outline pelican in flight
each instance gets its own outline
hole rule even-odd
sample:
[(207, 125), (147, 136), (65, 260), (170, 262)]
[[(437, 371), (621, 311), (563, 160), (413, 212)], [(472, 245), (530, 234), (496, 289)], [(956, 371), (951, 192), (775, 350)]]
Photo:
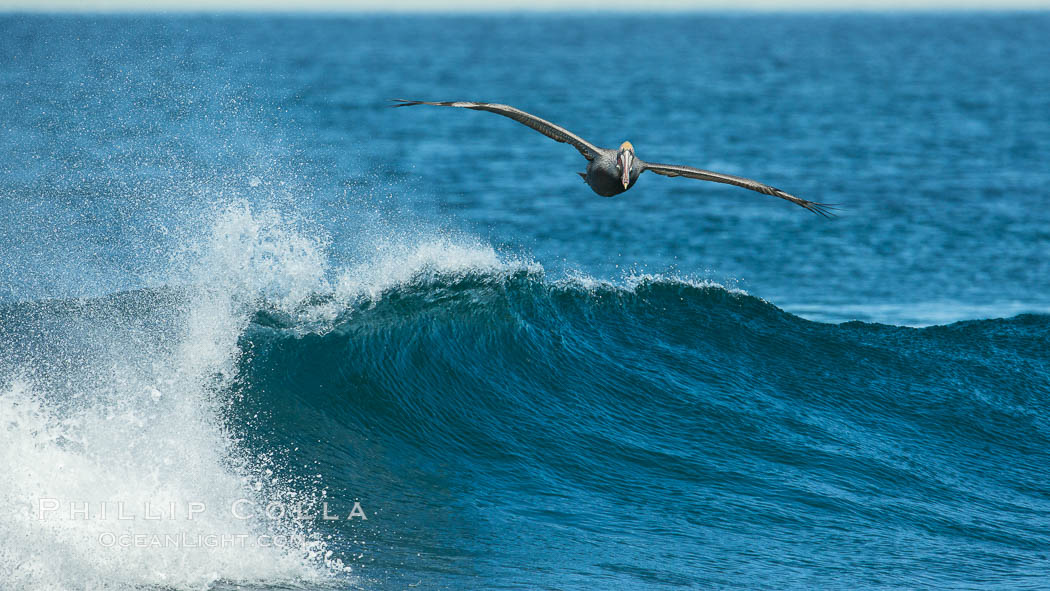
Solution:
[(646, 162), (636, 157), (631, 143), (625, 140), (617, 150), (598, 147), (558, 125), (508, 105), (482, 102), (454, 101), (434, 102), (394, 99), (395, 107), (427, 105), (464, 108), (494, 113), (510, 118), (535, 130), (558, 142), (571, 144), (589, 161), (586, 172), (578, 173), (596, 194), (610, 198), (624, 192), (633, 186), (642, 172), (649, 171), (668, 177), (684, 177), (734, 185), (754, 191), (787, 200), (822, 216), (830, 217), (832, 206), (802, 199), (771, 186), (749, 179), (681, 165), (661, 164)]

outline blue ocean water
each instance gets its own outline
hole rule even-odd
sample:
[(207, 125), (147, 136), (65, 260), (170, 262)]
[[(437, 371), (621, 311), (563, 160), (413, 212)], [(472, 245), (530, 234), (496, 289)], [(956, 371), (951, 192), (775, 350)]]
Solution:
[[(0, 15), (0, 470), (0, 589), (318, 589), (1044, 588), (1050, 564), (1050, 167), (1050, 14), (357, 16)], [(517, 105), (608, 147), (630, 139), (643, 159), (687, 164), (758, 179), (808, 199), (839, 204), (839, 217), (827, 221), (786, 202), (734, 187), (647, 175), (617, 199), (598, 198), (575, 175), (585, 164), (575, 151), (495, 114), (426, 107), (389, 109), (387, 98), (489, 100)]]

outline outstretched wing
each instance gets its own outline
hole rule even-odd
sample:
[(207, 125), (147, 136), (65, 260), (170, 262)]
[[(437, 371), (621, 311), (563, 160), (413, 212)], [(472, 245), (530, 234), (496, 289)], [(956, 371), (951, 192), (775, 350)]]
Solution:
[(689, 178), (734, 185), (768, 195), (781, 198), (789, 201), (825, 217), (833, 217), (833, 206), (802, 199), (778, 189), (750, 179), (686, 166), (649, 163), (645, 163), (644, 169), (664, 176), (673, 177), (681, 176)]
[(592, 160), (598, 155), (599, 151), (597, 147), (562, 127), (543, 119), (505, 104), (462, 101), (450, 101), (438, 102), (416, 101), (401, 99), (392, 99), (399, 103), (391, 106), (400, 107), (418, 105), (426, 105), (456, 107), (464, 108), (495, 113), (510, 118), (536, 130), (550, 138), (559, 142), (571, 144), (588, 160)]

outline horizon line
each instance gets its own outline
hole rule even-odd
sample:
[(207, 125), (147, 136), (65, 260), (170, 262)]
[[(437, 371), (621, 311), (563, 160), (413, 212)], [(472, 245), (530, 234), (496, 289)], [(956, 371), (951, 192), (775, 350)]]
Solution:
[(363, 15), (479, 16), (520, 14), (539, 15), (592, 15), (596, 14), (627, 15), (724, 14), (873, 14), (997, 14), (1050, 12), (1050, 6), (1034, 6), (1023, 4), (988, 6), (966, 6), (920, 5), (910, 2), (889, 5), (881, 2), (876, 4), (824, 5), (796, 5), (789, 7), (777, 7), (754, 5), (688, 7), (674, 6), (658, 6), (640, 10), (619, 7), (602, 9), (583, 6), (559, 7), (517, 5), (504, 7), (448, 6), (437, 8), (415, 7), (356, 7), (300, 6), (295, 8), (262, 6), (243, 7), (235, 6), (205, 7), (182, 4), (166, 6), (134, 7), (78, 6), (74, 7), (18, 6), (10, 7), (0, 4), (0, 15), (32, 14), (49, 15), (230, 15), (344, 16)]

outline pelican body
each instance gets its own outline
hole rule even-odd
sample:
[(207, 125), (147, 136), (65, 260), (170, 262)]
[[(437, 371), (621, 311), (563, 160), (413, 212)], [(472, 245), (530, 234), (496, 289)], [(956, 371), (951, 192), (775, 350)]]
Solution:
[(596, 194), (606, 197), (612, 197), (626, 191), (632, 187), (643, 172), (648, 171), (668, 177), (678, 176), (734, 185), (789, 201), (817, 214), (830, 218), (832, 206), (798, 198), (774, 187), (746, 178), (686, 166), (651, 163), (643, 161), (636, 156), (633, 145), (627, 141), (623, 142), (617, 150), (599, 147), (562, 127), (534, 115), (504, 104), (461, 101), (431, 102), (395, 99), (395, 107), (426, 105), (464, 108), (491, 112), (510, 118), (536, 130), (554, 140), (574, 146), (588, 161), (586, 172), (578, 173)]
[(597, 156), (588, 163), (587, 171), (579, 174), (596, 194), (606, 197), (611, 197), (624, 192), (633, 186), (644, 169), (644, 163), (634, 156), (633, 147), (630, 142), (623, 142), (618, 150), (612, 150), (600, 148)]

